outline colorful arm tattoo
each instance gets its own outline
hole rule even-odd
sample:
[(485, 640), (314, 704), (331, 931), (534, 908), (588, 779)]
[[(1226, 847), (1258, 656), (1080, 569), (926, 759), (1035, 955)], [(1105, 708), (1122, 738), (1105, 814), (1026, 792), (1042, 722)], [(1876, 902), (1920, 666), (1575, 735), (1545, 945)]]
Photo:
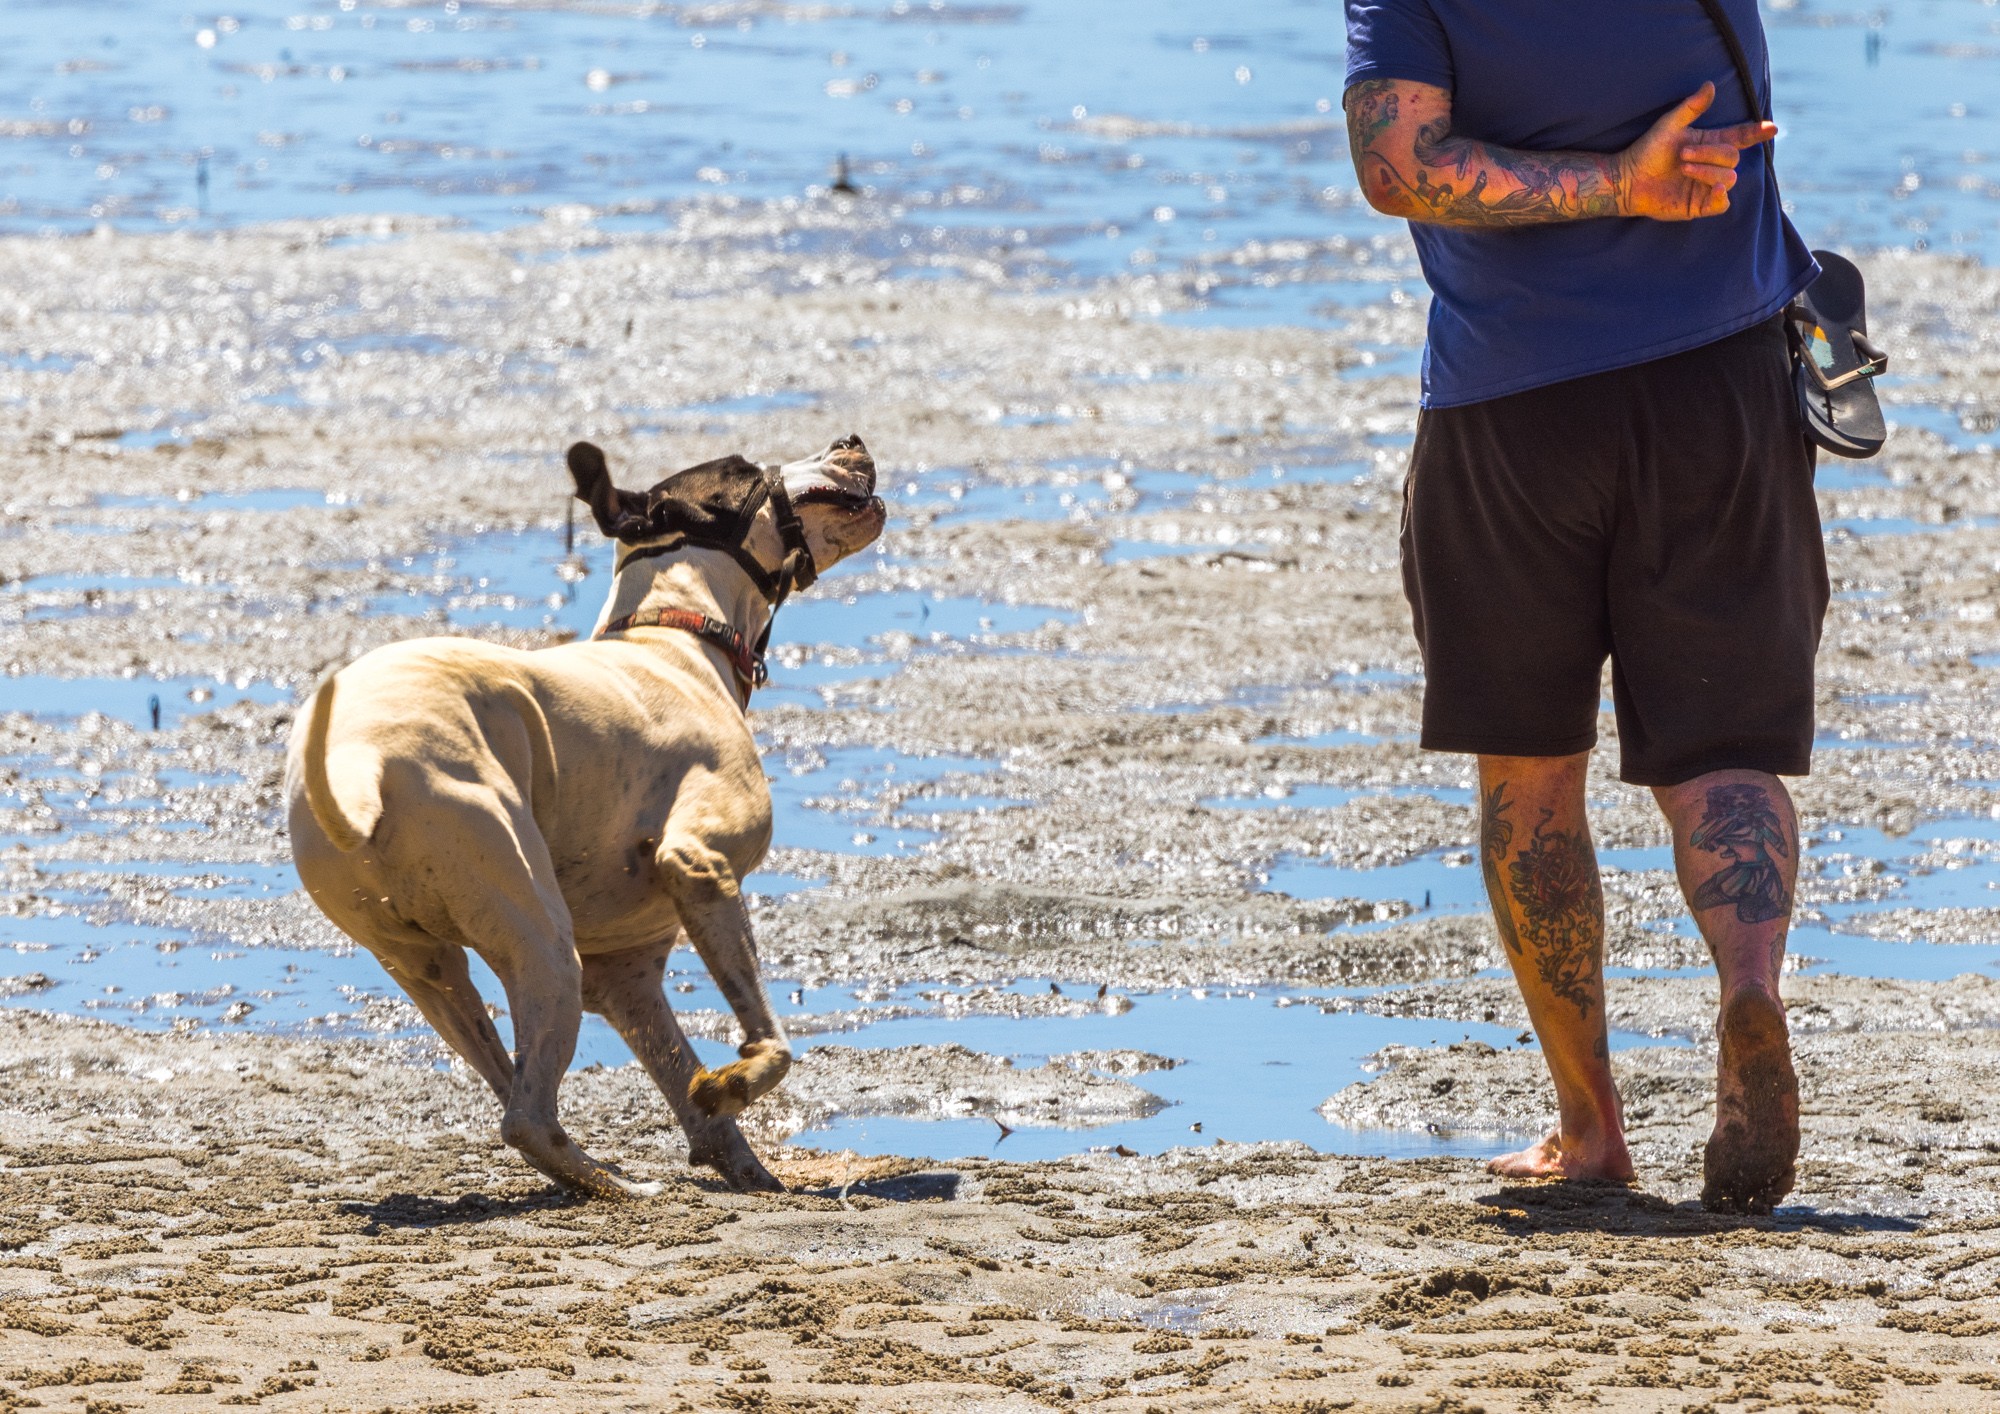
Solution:
[[(1345, 99), (1352, 156), (1364, 190), (1376, 208), (1414, 220), (1464, 227), (1508, 227), (1621, 215), (1624, 208), (1627, 177), (1621, 153), (1539, 152), (1510, 149), (1451, 134), (1449, 95), (1439, 88), (1396, 80), (1364, 80), (1349, 89)], [(1441, 107), (1436, 116), (1422, 110)]]

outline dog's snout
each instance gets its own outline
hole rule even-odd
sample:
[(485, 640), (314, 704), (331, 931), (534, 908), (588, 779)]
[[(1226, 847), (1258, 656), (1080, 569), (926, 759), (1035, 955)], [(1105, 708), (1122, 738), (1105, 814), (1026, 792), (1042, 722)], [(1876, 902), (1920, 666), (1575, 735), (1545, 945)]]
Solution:
[(834, 471), (859, 481), (862, 494), (873, 495), (877, 484), (876, 467), (871, 455), (859, 435), (850, 433), (832, 442), (823, 457), (824, 462)]

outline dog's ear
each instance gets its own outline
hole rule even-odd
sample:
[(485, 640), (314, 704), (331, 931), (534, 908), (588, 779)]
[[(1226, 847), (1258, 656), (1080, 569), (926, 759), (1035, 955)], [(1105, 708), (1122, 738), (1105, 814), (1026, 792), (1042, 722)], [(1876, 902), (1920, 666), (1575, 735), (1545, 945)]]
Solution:
[(576, 486), (576, 498), (588, 504), (600, 529), (606, 536), (620, 537), (622, 532), (638, 530), (645, 519), (647, 499), (645, 495), (620, 490), (612, 484), (604, 455), (598, 447), (588, 442), (578, 442), (570, 447), (567, 454), (567, 463)]

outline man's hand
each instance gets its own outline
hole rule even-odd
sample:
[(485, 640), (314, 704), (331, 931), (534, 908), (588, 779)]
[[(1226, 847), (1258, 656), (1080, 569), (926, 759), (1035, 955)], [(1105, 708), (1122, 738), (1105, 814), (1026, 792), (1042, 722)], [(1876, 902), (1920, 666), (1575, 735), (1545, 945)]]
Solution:
[(1778, 132), (1775, 123), (1752, 122), (1714, 129), (1693, 129), (1693, 124), (1714, 102), (1715, 86), (1707, 83), (1655, 123), (1649, 131), (1620, 155), (1620, 214), (1664, 221), (1685, 221), (1722, 214), (1728, 210), (1741, 152), (1774, 139)]

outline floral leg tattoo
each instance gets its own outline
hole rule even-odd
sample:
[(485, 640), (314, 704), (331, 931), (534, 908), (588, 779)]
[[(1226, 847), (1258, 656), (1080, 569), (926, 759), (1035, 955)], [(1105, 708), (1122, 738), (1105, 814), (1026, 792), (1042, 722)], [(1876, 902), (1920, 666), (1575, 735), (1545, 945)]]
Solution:
[(1521, 911), (1526, 941), (1532, 945), (1536, 968), (1543, 983), (1587, 1018), (1597, 1001), (1597, 979), (1602, 941), (1602, 891), (1594, 854), (1584, 832), (1551, 831), (1547, 828), (1555, 812), (1545, 809), (1527, 845), (1508, 865), (1512, 896)]
[(1729, 784), (1708, 790), (1704, 818), (1691, 836), (1691, 846), (1722, 855), (1730, 863), (1703, 883), (1690, 900), (1696, 911), (1734, 905), (1739, 922), (1752, 925), (1782, 919), (1790, 914), (1792, 899), (1777, 859), (1790, 859), (1791, 852), (1780, 818), (1766, 790), (1752, 784)]
[(1506, 783), (1502, 782), (1484, 796), (1481, 817), (1481, 853), (1482, 869), (1489, 896), (1493, 903), (1498, 931), (1510, 953), (1520, 955), (1522, 945), (1507, 902), (1501, 867), (1513, 840), (1514, 826), (1506, 817), (1513, 804), (1506, 799)]

